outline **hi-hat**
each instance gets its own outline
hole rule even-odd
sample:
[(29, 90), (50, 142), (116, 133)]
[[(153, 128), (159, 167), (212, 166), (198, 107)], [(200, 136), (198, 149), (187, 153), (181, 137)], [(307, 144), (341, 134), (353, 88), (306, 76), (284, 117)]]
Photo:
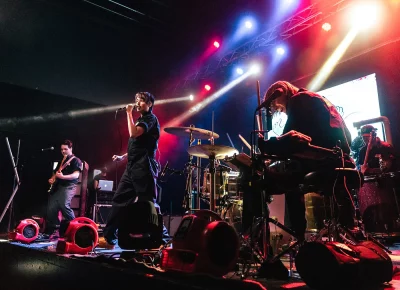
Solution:
[(171, 134), (178, 136), (185, 137), (189, 137), (192, 132), (193, 139), (209, 139), (212, 137), (215, 139), (219, 138), (219, 136), (217, 133), (203, 129), (192, 127), (166, 127), (168, 128), (164, 128), (164, 131)]
[(189, 147), (187, 151), (191, 155), (202, 158), (207, 158), (208, 160), (211, 156), (215, 159), (223, 159), (227, 156), (231, 156), (240, 153), (236, 149), (228, 146), (220, 145), (203, 144), (201, 145), (196, 145)]

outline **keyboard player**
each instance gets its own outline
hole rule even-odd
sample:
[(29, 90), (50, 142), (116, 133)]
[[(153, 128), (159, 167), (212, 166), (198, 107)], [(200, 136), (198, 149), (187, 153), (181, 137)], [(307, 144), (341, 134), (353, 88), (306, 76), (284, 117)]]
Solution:
[[(300, 145), (300, 156), (303, 146), (305, 151), (309, 143), (320, 147), (333, 149), (338, 143), (346, 156), (350, 151), (351, 135), (336, 107), (325, 98), (313, 92), (297, 87), (286, 81), (278, 81), (269, 87), (264, 97), (264, 101), (269, 100), (271, 112), (285, 112), (288, 118), (282, 133), (275, 141), (277, 148), (285, 148), (289, 151), (296, 151), (294, 143)], [(329, 166), (333, 168), (343, 166), (336, 163), (341, 161), (336, 159), (329, 164), (320, 160), (312, 158), (300, 158), (290, 164), (284, 172), (266, 172), (264, 183), (267, 192), (284, 193), (286, 202), (285, 223), (298, 234), (300, 238), (304, 238), (306, 227), (304, 192), (299, 191), (299, 186), (307, 173)], [(341, 223), (350, 227), (352, 222), (352, 214), (351, 203), (347, 202), (349, 208), (341, 208), (341, 217), (347, 216)], [(344, 166), (354, 168), (354, 164), (350, 157)], [(260, 150), (264, 151), (261, 145)]]

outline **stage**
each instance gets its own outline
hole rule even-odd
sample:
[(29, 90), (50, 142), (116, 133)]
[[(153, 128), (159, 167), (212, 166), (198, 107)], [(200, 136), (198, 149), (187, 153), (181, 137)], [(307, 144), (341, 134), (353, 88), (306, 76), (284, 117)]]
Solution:
[[(0, 285), (1, 289), (98, 289), (119, 288), (126, 289), (130, 288), (137, 289), (253, 289), (310, 289), (300, 278), (294, 268), (290, 279), (286, 281), (280, 281), (272, 279), (254, 279), (250, 276), (243, 281), (236, 272), (229, 273), (223, 278), (217, 278), (205, 275), (165, 272), (158, 268), (146, 265), (137, 259), (136, 261), (119, 259), (122, 250), (118, 248), (111, 250), (96, 248), (94, 252), (89, 255), (56, 254), (55, 250), (56, 242), (47, 242), (23, 244), (2, 239), (0, 243), (0, 274), (1, 278)], [(377, 289), (400, 289), (400, 276), (395, 269), (393, 279), (388, 285), (384, 285)], [(396, 244), (389, 248), (393, 252), (391, 256), (394, 266), (400, 266), (400, 244)], [(156, 257), (157, 250), (147, 252), (148, 256)], [(284, 265), (289, 266), (287, 260), (283, 259)]]

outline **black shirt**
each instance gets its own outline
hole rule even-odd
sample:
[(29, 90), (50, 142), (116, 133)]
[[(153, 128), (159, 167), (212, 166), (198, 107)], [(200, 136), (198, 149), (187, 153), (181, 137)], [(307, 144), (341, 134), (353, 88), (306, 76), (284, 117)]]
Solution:
[(140, 136), (136, 138), (130, 136), (128, 143), (128, 168), (135, 171), (135, 176), (138, 177), (143, 176), (150, 173), (154, 176), (157, 176), (159, 168), (155, 160), (155, 156), (158, 146), (158, 142), (160, 135), (160, 126), (157, 117), (151, 112), (147, 112), (138, 118), (135, 124), (136, 126), (140, 126), (144, 129), (144, 133)]
[(337, 145), (337, 141), (340, 140), (343, 152), (349, 154), (350, 150), (351, 135), (341, 116), (332, 103), (331, 103), (325, 98), (317, 94), (301, 88), (298, 93), (294, 95), (288, 100), (287, 113), (288, 118), (283, 131), (284, 134), (292, 130), (300, 132), (313, 138), (310, 144), (331, 149)]
[[(82, 162), (79, 158), (75, 157), (62, 171), (63, 175), (67, 175), (71, 174), (76, 171), (82, 172)], [(63, 186), (67, 186), (71, 184), (77, 184), (79, 180), (79, 178), (75, 178), (77, 179), (69, 180), (57, 179), (58, 184)], [(65, 165), (74, 155), (73, 154), (69, 156), (68, 156), (64, 162)], [(60, 167), (62, 160), (60, 160), (56, 168), (55, 172), (57, 172)]]

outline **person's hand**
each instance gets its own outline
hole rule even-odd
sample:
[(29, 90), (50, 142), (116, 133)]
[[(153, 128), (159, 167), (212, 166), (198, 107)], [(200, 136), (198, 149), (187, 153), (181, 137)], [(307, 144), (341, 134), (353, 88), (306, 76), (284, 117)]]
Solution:
[(128, 104), (126, 107), (126, 112), (128, 113), (132, 113), (134, 106), (134, 104)]
[(122, 156), (118, 155), (113, 155), (112, 160), (114, 161), (118, 161), (116, 162), (121, 161), (125, 158), (125, 155), (120, 155)]
[(291, 130), (278, 138), (278, 140), (289, 140), (294, 141), (307, 143), (311, 143), (312, 139), (310, 136), (306, 135), (294, 130)]
[(53, 177), (48, 180), (49, 184), (53, 184), (55, 181), (55, 179)]
[(63, 179), (64, 176), (62, 172), (57, 172), (56, 174), (56, 178), (61, 179)]

